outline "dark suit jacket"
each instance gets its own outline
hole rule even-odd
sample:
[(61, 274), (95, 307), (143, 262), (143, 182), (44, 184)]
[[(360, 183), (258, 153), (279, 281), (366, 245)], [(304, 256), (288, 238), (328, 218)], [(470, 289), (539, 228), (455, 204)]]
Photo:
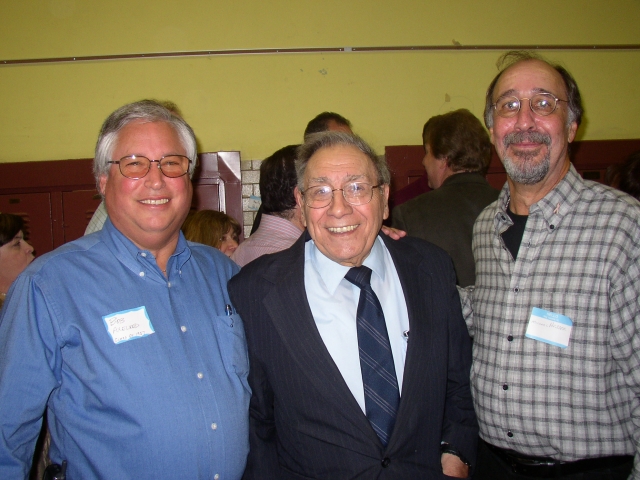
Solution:
[(390, 240), (382, 236), (395, 264), (407, 302), (410, 327), (401, 400), (395, 426), (387, 448), (383, 446), (343, 379), (319, 334), (306, 298), (304, 280), (304, 243), (309, 237), (306, 232), (292, 247), (284, 251), (260, 257), (246, 266), (228, 283), (230, 296), (244, 322), (250, 355), (249, 382), (253, 391), (250, 408), (250, 451), (245, 478), (276, 479), (330, 478), (335, 479), (442, 479), (440, 442), (445, 441), (454, 446), (472, 463), (475, 459), (477, 425), (470, 392), (469, 380), (471, 359), (470, 340), (462, 317), (451, 259), (442, 250), (419, 239)]
[(439, 188), (419, 196), (393, 209), (392, 216), (392, 226), (406, 231), (408, 235), (424, 239), (442, 248), (450, 254), (453, 260), (459, 286), (475, 285), (475, 265), (472, 249), (472, 233), (474, 222), (484, 208), (498, 199), (499, 191), (490, 186), (484, 177), (477, 173), (458, 173), (447, 178)]

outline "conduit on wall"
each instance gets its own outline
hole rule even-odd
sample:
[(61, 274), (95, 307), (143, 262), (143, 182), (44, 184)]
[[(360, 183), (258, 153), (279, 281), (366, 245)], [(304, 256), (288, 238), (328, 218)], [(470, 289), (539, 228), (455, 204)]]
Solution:
[(39, 64), (50, 63), (69, 63), (114, 60), (158, 58), (211, 56), (234, 55), (264, 55), (306, 53), (365, 52), (433, 51), (470, 51), (493, 50), (509, 51), (514, 50), (584, 50), (592, 51), (631, 50), (640, 50), (639, 44), (563, 45), (461, 45), (454, 41), (454, 45), (414, 46), (355, 47), (343, 47), (291, 48), (239, 49), (144, 53), (85, 56), (27, 59), (0, 60), (0, 66)]

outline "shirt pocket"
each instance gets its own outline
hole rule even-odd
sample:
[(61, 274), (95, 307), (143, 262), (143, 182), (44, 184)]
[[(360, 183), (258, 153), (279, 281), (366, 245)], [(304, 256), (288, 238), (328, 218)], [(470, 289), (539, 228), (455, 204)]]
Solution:
[(228, 373), (235, 374), (240, 377), (247, 377), (249, 370), (249, 363), (246, 339), (243, 323), (240, 316), (236, 313), (231, 315), (219, 316), (215, 316), (215, 327), (224, 366)]

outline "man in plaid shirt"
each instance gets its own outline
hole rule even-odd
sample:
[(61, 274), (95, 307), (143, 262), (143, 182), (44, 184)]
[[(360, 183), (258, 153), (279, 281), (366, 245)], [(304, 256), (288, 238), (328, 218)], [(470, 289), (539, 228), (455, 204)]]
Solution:
[(640, 202), (609, 187), (583, 180), (569, 161), (568, 146), (574, 139), (583, 114), (577, 83), (565, 69), (525, 52), (510, 52), (502, 57), (503, 67), (486, 91), (485, 122), (509, 177), (497, 201), (487, 207), (475, 222), (473, 246), (477, 275), (475, 287), (468, 288), (463, 299), (469, 330), (474, 339), (472, 385), (481, 438), (475, 478), (490, 480), (544, 478), (579, 479), (640, 479), (640, 280)]

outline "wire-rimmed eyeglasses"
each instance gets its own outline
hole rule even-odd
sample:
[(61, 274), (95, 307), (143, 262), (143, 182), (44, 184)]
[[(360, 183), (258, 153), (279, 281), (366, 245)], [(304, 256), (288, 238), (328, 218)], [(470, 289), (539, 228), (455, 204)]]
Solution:
[(313, 186), (301, 192), (306, 205), (311, 208), (317, 209), (326, 207), (332, 202), (335, 191), (341, 191), (346, 202), (355, 206), (364, 205), (370, 203), (372, 199), (374, 189), (382, 186), (380, 185), (371, 185), (367, 183), (355, 182), (346, 185), (342, 188), (338, 189), (333, 189), (328, 185)]
[(188, 157), (181, 155), (167, 155), (157, 160), (151, 160), (144, 156), (133, 155), (124, 157), (117, 161), (108, 161), (109, 164), (118, 164), (120, 173), (124, 176), (131, 179), (141, 179), (147, 175), (151, 167), (151, 163), (158, 162), (158, 167), (165, 176), (171, 178), (176, 178), (187, 174), (191, 161)]
[(507, 118), (517, 115), (520, 110), (522, 101), (529, 100), (529, 105), (533, 113), (542, 116), (547, 116), (551, 114), (556, 110), (558, 102), (567, 102), (569, 101), (560, 99), (549, 93), (538, 93), (529, 98), (518, 98), (514, 96), (506, 96), (500, 98), (492, 105), (498, 115), (502, 117)]

